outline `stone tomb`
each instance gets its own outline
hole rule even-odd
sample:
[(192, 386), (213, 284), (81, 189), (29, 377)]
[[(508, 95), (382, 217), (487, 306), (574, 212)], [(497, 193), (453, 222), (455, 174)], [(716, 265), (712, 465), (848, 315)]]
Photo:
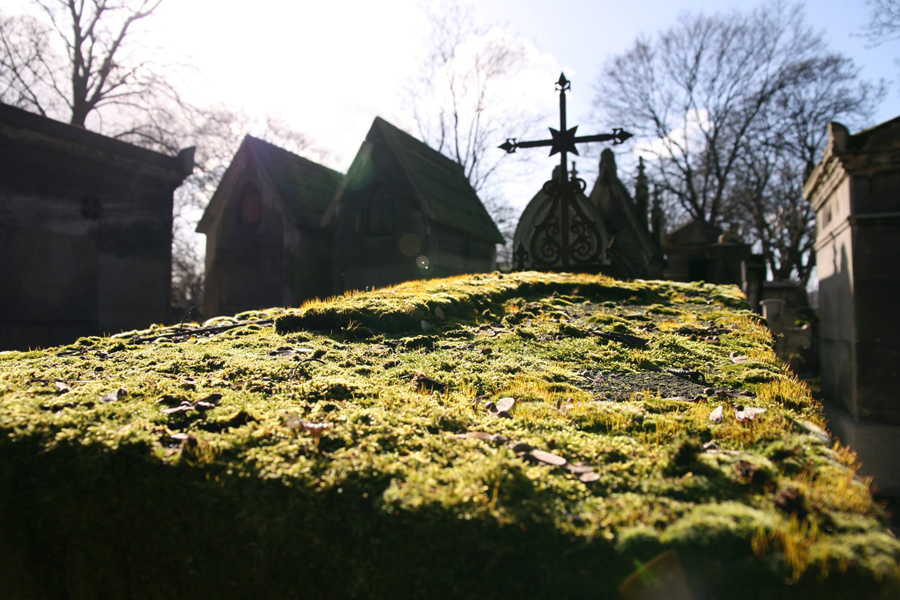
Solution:
[(175, 157), (154, 152), (12, 107), (0, 104), (0, 331), (0, 350), (21, 349), (73, 342), (79, 336), (120, 332), (167, 321), (170, 315), (172, 219), (173, 192), (193, 170), (193, 148), (185, 150)]
[(900, 143), (900, 117), (854, 135), (837, 122), (830, 125), (828, 143), (822, 160), (805, 183), (804, 194), (817, 213), (817, 240), (815, 245), (819, 284), (822, 391), (831, 427), (840, 438), (858, 452), (865, 474), (873, 475), (881, 491), (893, 495), (900, 494), (900, 470), (896, 462), (900, 447), (900, 323), (896, 302), (900, 294)]
[(346, 176), (263, 141), (248, 136), (234, 158), (197, 228), (207, 236), (205, 315), (213, 316), (278, 306), (298, 306), (311, 297), (325, 298), (346, 291), (391, 285), (415, 279), (488, 271), (496, 269), (496, 245), (504, 240), (458, 164), (379, 117), (375, 119)]

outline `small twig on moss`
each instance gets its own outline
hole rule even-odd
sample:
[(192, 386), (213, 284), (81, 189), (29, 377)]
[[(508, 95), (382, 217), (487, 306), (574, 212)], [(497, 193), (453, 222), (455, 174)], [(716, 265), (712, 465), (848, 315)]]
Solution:
[(257, 325), (262, 326), (274, 324), (274, 319), (266, 319), (262, 320), (252, 321), (213, 326), (202, 328), (190, 329), (164, 333), (157, 335), (142, 337), (135, 336), (130, 342), (135, 343), (151, 342), (160, 339), (173, 338), (188, 335), (192, 335), (210, 333), (216, 333), (249, 325)]
[(302, 365), (305, 363), (313, 361), (326, 365), (324, 361), (318, 358), (314, 357), (310, 357), (298, 361), (298, 363), (291, 371), (288, 375), (288, 379), (292, 379), (296, 374)]

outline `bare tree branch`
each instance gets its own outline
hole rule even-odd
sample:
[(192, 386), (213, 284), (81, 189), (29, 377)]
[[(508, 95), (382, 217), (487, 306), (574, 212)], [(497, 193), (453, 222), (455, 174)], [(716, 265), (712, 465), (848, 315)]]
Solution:
[(515, 226), (510, 202), (493, 191), (507, 154), (495, 150), (499, 142), (510, 136), (523, 136), (530, 132), (538, 121), (538, 115), (523, 109), (508, 90), (508, 83), (529, 65), (527, 51), (523, 41), (514, 38), (497, 36), (497, 32), (476, 27), (470, 12), (456, 4), (433, 7), (428, 13), (430, 27), (427, 36), (430, 52), (422, 64), (420, 74), (408, 82), (405, 92), (422, 140), (459, 164), (471, 185), (479, 194), (496, 223), (510, 222), (510, 226), (500, 228), (511, 241)]
[(900, 36), (900, 0), (867, 0), (867, 4), (872, 8), (871, 19), (864, 29), (864, 35), (872, 44), (877, 45), (896, 39)]
[(810, 273), (814, 215), (801, 196), (802, 183), (821, 155), (830, 119), (866, 119), (885, 92), (883, 87), (860, 80), (858, 68), (848, 58), (828, 52), (822, 39), (805, 24), (801, 6), (791, 6), (776, 0), (748, 14), (734, 13), (711, 16), (682, 14), (676, 25), (653, 38), (641, 37), (629, 51), (608, 61), (596, 89), (594, 107), (616, 126), (626, 127), (644, 139), (642, 152), (650, 167), (650, 176), (667, 200), (669, 223), (695, 219), (741, 231), (759, 246), (774, 276), (783, 278), (795, 277), (804, 282)]

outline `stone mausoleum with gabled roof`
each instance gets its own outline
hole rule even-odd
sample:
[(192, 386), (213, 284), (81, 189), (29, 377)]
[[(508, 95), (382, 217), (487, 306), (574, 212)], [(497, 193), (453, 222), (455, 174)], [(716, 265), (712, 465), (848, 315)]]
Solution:
[(330, 267), (331, 238), (321, 226), (321, 220), (342, 178), (342, 174), (257, 138), (248, 135), (240, 146), (198, 225), (197, 231), (207, 236), (204, 308), (205, 316), (228, 314), (270, 306), (297, 305), (310, 298), (327, 296), (332, 293)]
[(420, 278), (489, 271), (497, 267), (495, 245), (503, 242), (503, 238), (458, 164), (381, 118), (375, 119), (346, 176), (249, 135), (242, 143), (196, 230), (207, 235), (205, 316), (213, 316), (275, 306), (296, 306), (313, 297), (323, 298), (350, 290), (384, 286)]
[(496, 266), (495, 245), (504, 243), (503, 237), (457, 163), (377, 116), (323, 220), (323, 225), (334, 233), (333, 267), (335, 292), (382, 286), (422, 277), (437, 277), (493, 270)]

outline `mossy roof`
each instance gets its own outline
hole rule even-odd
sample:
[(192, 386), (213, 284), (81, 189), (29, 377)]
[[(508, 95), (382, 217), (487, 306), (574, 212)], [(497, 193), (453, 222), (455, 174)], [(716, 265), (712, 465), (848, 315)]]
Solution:
[(318, 224), (332, 199), (343, 176), (338, 172), (260, 139), (247, 135), (245, 142), (278, 189), (297, 223)]
[(600, 275), (492, 274), (415, 282), (286, 309), (251, 312), (206, 322), (82, 339), (66, 347), (0, 354), (0, 571), (13, 597), (76, 597), (468, 598), (483, 596), (534, 598), (897, 598), (900, 542), (891, 534), (851, 451), (832, 440), (809, 389), (775, 359), (770, 331), (747, 307), (737, 288), (652, 281), (618, 282)]
[(503, 238), (496, 225), (467, 179), (461, 165), (383, 119), (376, 117), (366, 139), (382, 139), (395, 155), (400, 166), (412, 185), (427, 214), (436, 221), (448, 227), (493, 243), (503, 243)]
[(220, 204), (233, 193), (239, 193), (241, 189), (232, 189), (239, 178), (236, 164), (245, 167), (250, 160), (263, 172), (275, 188), (295, 225), (317, 228), (343, 177), (340, 173), (261, 139), (247, 135), (242, 142), (203, 216), (196, 230), (204, 233), (221, 211)]

